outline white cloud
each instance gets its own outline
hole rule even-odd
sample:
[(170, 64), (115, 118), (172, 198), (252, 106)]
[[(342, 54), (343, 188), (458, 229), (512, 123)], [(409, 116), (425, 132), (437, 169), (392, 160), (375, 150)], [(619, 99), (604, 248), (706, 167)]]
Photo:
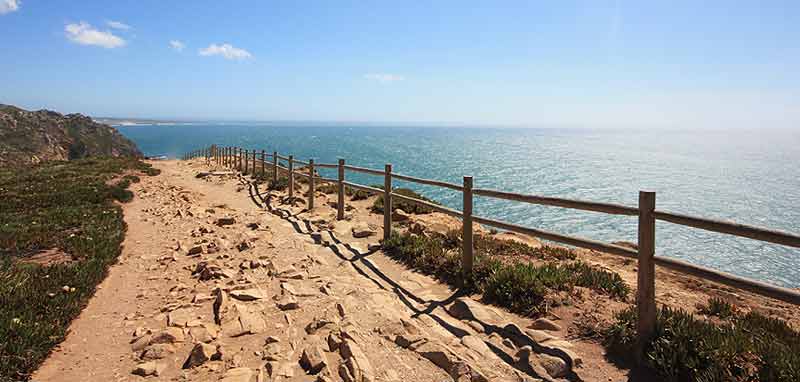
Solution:
[(123, 46), (127, 43), (125, 40), (115, 35), (109, 31), (100, 31), (94, 28), (88, 23), (82, 21), (79, 23), (66, 24), (65, 29), (66, 37), (73, 42), (82, 45), (93, 45), (108, 48), (115, 48)]
[(169, 43), (171, 47), (175, 50), (179, 52), (183, 50), (185, 48), (185, 44), (182, 42), (178, 40), (171, 40)]
[(116, 29), (123, 30), (127, 30), (131, 29), (131, 26), (121, 22), (112, 20), (110, 20), (105, 23), (110, 27)]
[(398, 81), (402, 81), (405, 79), (403, 76), (394, 74), (386, 73), (370, 73), (363, 76), (366, 80), (376, 81), (382, 83), (388, 83)]
[(234, 60), (241, 60), (253, 57), (249, 52), (243, 49), (237, 48), (229, 44), (224, 44), (220, 45), (212, 44), (207, 47), (199, 50), (199, 54), (202, 56), (206, 56), (221, 55), (227, 59)]
[(4, 14), (16, 11), (18, 10), (21, 3), (21, 1), (15, 0), (0, 0), (0, 14)]

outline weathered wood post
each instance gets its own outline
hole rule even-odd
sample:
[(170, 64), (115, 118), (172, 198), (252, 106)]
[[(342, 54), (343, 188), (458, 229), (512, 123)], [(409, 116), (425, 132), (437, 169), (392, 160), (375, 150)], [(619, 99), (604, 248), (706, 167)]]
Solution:
[(251, 163), (252, 163), (251, 173), (254, 177), (256, 174), (256, 151), (254, 148), (252, 151), (252, 159)]
[(473, 255), (473, 226), (472, 221), (473, 199), (472, 194), (473, 180), (472, 176), (463, 176), (463, 203), (462, 236), (463, 245), (462, 252), (462, 274), (465, 281), (469, 279), (472, 274), (474, 258)]
[(273, 155), (273, 181), (277, 182), (278, 178), (278, 152), (274, 150)]
[(237, 150), (237, 169), (241, 172), (242, 168), (243, 170), (242, 153), (243, 151), (241, 147), (240, 146)]
[(265, 176), (265, 163), (266, 157), (265, 150), (261, 150), (261, 173), (262, 177)]
[(243, 174), (247, 174), (248, 170), (248, 166), (249, 152), (246, 148), (243, 152), (243, 162), (244, 169)]
[(315, 182), (314, 177), (315, 173), (314, 168), (314, 159), (309, 159), (309, 183), (308, 206), (309, 211), (313, 210), (314, 206), (315, 188)]
[(345, 178), (345, 159), (338, 159), (338, 172), (337, 205), (337, 220), (344, 220), (344, 204), (345, 188), (344, 184)]
[(639, 196), (638, 247), (637, 297), (637, 304), (638, 320), (637, 324), (638, 346), (636, 355), (641, 363), (644, 359), (644, 350), (654, 334), (656, 325), (655, 274), (654, 254), (655, 250), (655, 219), (654, 215), (656, 194), (654, 192), (640, 191)]
[(289, 199), (292, 200), (294, 192), (294, 164), (293, 155), (289, 155), (288, 164), (288, 172), (289, 172), (288, 176), (289, 186), (288, 184), (289, 192), (288, 190), (289, 195)]
[(386, 164), (385, 167), (384, 192), (384, 237), (384, 241), (388, 240), (391, 236), (392, 212), (392, 179), (391, 175), (392, 169), (392, 164)]

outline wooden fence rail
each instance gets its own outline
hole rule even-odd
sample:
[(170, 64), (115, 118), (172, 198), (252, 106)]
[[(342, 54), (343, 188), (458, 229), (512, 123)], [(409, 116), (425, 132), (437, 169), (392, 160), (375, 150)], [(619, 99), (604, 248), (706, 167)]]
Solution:
[[(282, 156), (275, 152), (268, 154), (261, 150), (261, 173), (265, 174), (268, 157), (272, 158), (272, 179), (278, 179), (280, 169), (284, 171), (289, 179), (289, 196), (294, 195), (294, 176), (298, 175), (309, 180), (308, 209), (314, 209), (314, 192), (315, 182), (337, 183), (337, 219), (344, 219), (344, 201), (345, 187), (384, 196), (384, 240), (391, 234), (393, 200), (415, 204), (462, 219), (463, 267), (462, 272), (469, 275), (474, 261), (472, 223), (481, 224), (569, 245), (631, 258), (638, 260), (636, 301), (638, 314), (637, 333), (640, 344), (645, 344), (654, 332), (656, 321), (655, 286), (655, 264), (677, 271), (742, 289), (765, 296), (800, 305), (800, 291), (780, 287), (681, 261), (655, 255), (655, 240), (656, 220), (726, 234), (793, 247), (800, 248), (800, 236), (793, 234), (758, 227), (689, 216), (657, 210), (655, 192), (640, 191), (638, 207), (629, 206), (474, 188), (472, 176), (464, 176), (462, 185), (393, 173), (390, 163), (382, 170), (346, 165), (344, 159), (339, 159), (338, 164), (316, 163), (312, 159), (307, 162), (296, 160), (292, 155)], [(527, 203), (617, 215), (638, 216), (638, 236), (636, 249), (557, 233), (473, 215), (472, 206), (475, 195)], [(463, 197), (462, 211), (392, 192), (392, 184), (394, 179), (459, 191)], [(185, 153), (182, 158), (187, 160), (202, 157), (208, 162), (248, 171), (247, 151), (237, 147), (221, 147), (213, 146)], [(384, 190), (345, 180), (346, 170), (384, 177)], [(317, 169), (337, 169), (337, 178), (327, 178), (316, 175)], [(255, 150), (253, 150), (250, 168), (255, 175), (256, 163)], [(294, 164), (300, 164), (308, 168), (295, 171)], [(279, 159), (287, 162), (286, 166), (279, 165)]]

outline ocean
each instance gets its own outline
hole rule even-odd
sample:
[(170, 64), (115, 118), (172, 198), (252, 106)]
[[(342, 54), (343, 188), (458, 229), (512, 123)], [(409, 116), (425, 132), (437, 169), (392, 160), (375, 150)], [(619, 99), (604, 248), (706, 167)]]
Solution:
[[(316, 162), (333, 163), (344, 157), (348, 164), (381, 169), (389, 162), (397, 173), (461, 184), (463, 175), (473, 175), (475, 187), (637, 206), (639, 189), (657, 192), (656, 209), (800, 233), (800, 131), (763, 129), (719, 131), (688, 130), (536, 129), (384, 126), (348, 126), (343, 124), (283, 123), (196, 123), (123, 126), (117, 127), (149, 156), (173, 156), (214, 143), (293, 155), (303, 161), (313, 157)], [(800, 288), (800, 250), (659, 222), (656, 231), (657, 254), (788, 287)], [(637, 217), (622, 217), (478, 197), (474, 201), (474, 214), (523, 225), (603, 241), (636, 241)], [(452, 208), (461, 209), (461, 194), (446, 189), (410, 184), (411, 188)], [(364, 184), (382, 184), (382, 177), (348, 173), (348, 179)], [(395, 181), (397, 186), (410, 186), (405, 182)], [(332, 170), (322, 176), (335, 177)]]

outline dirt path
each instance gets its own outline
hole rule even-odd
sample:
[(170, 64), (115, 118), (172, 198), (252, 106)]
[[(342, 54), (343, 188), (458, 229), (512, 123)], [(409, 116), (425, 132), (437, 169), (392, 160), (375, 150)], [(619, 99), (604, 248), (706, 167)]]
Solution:
[[(335, 211), (326, 204), (327, 196), (320, 194), (314, 214), (302, 213), (302, 208), (276, 204), (279, 194), (271, 199), (272, 213), (259, 207), (251, 189), (235, 176), (196, 178), (198, 171), (209, 169), (200, 163), (169, 161), (154, 163), (163, 173), (131, 187), (137, 197), (123, 208), (128, 229), (122, 255), (78, 319), (70, 326), (70, 334), (33, 376), (34, 381), (135, 381), (139, 380), (208, 381), (447, 381), (624, 380), (624, 373), (604, 361), (599, 347), (576, 346), (559, 338), (564, 330), (532, 330), (532, 321), (482, 305), (392, 261), (374, 246), (383, 233), (377, 228), (381, 216), (362, 215), (366, 221), (334, 221)], [(365, 238), (353, 238), (354, 228), (373, 235)]]

